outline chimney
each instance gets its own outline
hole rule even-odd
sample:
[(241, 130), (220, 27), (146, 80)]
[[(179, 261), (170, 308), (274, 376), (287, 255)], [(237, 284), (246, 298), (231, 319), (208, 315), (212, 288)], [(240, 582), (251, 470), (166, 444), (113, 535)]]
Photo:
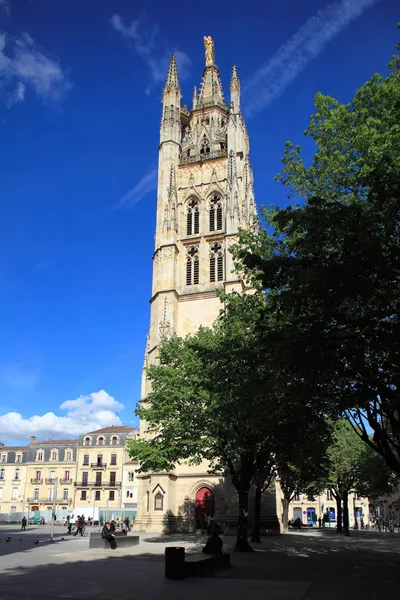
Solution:
[(35, 444), (36, 440), (36, 436), (30, 436), (30, 445)]

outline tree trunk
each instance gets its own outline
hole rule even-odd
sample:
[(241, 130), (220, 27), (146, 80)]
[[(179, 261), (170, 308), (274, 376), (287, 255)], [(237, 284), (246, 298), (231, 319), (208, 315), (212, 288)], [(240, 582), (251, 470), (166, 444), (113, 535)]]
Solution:
[(346, 537), (350, 535), (349, 530), (349, 521), (348, 500), (348, 493), (347, 491), (343, 493), (343, 533)]
[(238, 552), (252, 552), (253, 550), (249, 544), (248, 539), (248, 491), (241, 486), (239, 493), (239, 507), (238, 524), (236, 544), (234, 550)]
[(253, 524), (252, 529), (252, 533), (251, 542), (261, 543), (260, 536), (260, 527), (261, 505), (261, 500), (262, 492), (261, 487), (257, 486), (255, 490), (254, 507)]
[(342, 525), (342, 500), (341, 496), (337, 495), (336, 498), (336, 509), (337, 521), (337, 525), (336, 529), (337, 533), (341, 533), (343, 532)]
[(283, 510), (282, 515), (282, 519), (283, 533), (288, 533), (288, 524), (289, 504), (289, 500), (284, 494), (282, 501), (282, 508)]

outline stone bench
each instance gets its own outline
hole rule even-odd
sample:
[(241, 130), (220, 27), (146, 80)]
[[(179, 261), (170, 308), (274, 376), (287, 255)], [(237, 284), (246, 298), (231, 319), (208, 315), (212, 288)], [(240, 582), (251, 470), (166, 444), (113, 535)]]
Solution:
[(219, 570), (230, 566), (230, 553), (216, 554), (205, 554), (185, 554), (185, 564), (184, 566), (185, 576), (191, 577), (207, 575)]
[[(134, 535), (124, 534), (121, 532), (115, 532), (114, 534), (116, 541), (118, 547), (133, 546), (139, 544), (139, 536)], [(103, 539), (100, 532), (91, 532), (89, 540), (89, 548), (99, 548), (110, 549), (110, 545), (108, 541)]]

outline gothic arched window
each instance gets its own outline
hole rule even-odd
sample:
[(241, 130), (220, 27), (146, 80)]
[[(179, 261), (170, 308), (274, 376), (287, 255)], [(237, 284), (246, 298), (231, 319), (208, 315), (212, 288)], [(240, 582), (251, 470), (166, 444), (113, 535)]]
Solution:
[(209, 228), (210, 232), (217, 231), (221, 231), (223, 227), (222, 228), (223, 221), (222, 208), (222, 204), (220, 196), (216, 194), (214, 194), (211, 199), (210, 205), (209, 218)]
[(210, 145), (208, 140), (204, 134), (203, 138), (201, 142), (200, 149), (200, 155), (206, 155), (210, 154)]
[(187, 217), (187, 235), (198, 234), (199, 232), (199, 203), (197, 199), (193, 198), (188, 202)]
[(199, 282), (199, 266), (198, 247), (192, 246), (187, 250), (186, 269), (186, 285), (197, 285)]
[(222, 244), (216, 241), (210, 248), (210, 282), (223, 281), (224, 270), (223, 269), (223, 257)]

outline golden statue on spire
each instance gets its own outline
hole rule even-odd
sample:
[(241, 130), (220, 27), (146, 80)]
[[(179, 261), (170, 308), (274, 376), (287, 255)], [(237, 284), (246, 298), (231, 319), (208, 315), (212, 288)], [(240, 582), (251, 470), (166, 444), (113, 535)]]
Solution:
[(206, 67), (211, 66), (215, 64), (215, 54), (214, 43), (211, 37), (212, 36), (204, 36), (205, 55), (206, 63)]

